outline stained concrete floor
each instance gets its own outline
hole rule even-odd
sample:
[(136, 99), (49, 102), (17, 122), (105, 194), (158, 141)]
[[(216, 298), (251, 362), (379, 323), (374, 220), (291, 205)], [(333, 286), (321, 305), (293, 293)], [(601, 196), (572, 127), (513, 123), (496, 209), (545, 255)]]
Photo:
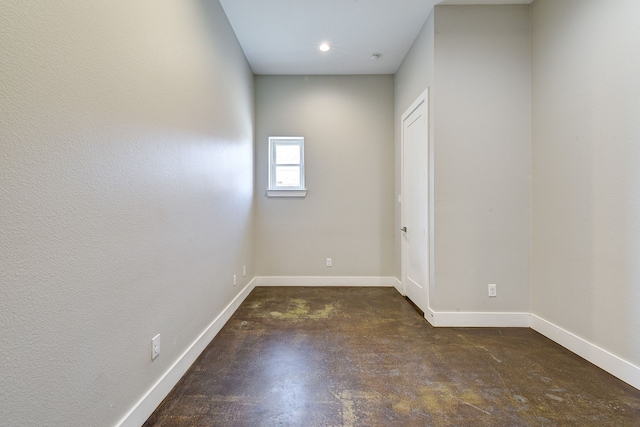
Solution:
[(640, 426), (640, 391), (617, 379), (530, 329), (516, 328), (433, 328), (392, 288), (276, 288), (255, 289), (144, 426), (345, 426), (582, 426)]

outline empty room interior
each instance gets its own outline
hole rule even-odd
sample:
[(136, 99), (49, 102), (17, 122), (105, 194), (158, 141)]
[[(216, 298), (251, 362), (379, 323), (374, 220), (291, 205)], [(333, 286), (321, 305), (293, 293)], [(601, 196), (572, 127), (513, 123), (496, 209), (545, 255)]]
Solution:
[(640, 426), (640, 4), (637, 0), (196, 0), (37, 1), (5, 0), (0, 8), (0, 426), (257, 426), (532, 426), (547, 425)]

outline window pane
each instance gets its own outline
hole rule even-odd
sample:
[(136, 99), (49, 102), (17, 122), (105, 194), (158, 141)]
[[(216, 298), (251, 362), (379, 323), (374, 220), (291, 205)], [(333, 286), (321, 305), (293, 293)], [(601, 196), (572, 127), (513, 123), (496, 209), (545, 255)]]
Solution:
[(300, 164), (300, 145), (288, 145), (275, 145), (276, 157), (276, 164)]
[(300, 187), (300, 166), (276, 166), (275, 183), (277, 187), (281, 186), (290, 187)]

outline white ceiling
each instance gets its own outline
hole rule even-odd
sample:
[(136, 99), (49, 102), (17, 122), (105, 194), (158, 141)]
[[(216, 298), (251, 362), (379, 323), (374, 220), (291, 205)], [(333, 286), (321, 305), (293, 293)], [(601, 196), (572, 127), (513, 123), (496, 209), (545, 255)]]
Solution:
[[(394, 74), (433, 8), (437, 4), (530, 4), (531, 0), (219, 0), (222, 5), (255, 74), (287, 75), (292, 74)], [(323, 42), (328, 42), (333, 48), (328, 52), (320, 52), (318, 46)], [(371, 61), (370, 56), (374, 53), (382, 54), (378, 61)]]

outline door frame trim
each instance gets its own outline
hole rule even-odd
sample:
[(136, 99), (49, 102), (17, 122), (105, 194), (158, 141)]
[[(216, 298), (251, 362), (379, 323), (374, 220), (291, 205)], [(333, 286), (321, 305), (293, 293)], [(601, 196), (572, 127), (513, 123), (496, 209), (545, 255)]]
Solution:
[[(405, 139), (404, 122), (420, 105), (425, 104), (426, 109), (427, 145), (427, 164), (428, 172), (427, 179), (428, 199), (427, 203), (428, 221), (428, 274), (426, 280), (426, 302), (425, 317), (431, 324), (433, 321), (433, 311), (431, 308), (431, 291), (434, 280), (433, 264), (434, 256), (434, 244), (433, 233), (434, 229), (433, 194), (433, 154), (431, 120), (431, 113), (429, 93), (429, 87), (427, 87), (405, 111), (401, 116), (400, 121), (401, 140), (400, 143), (400, 195), (399, 200), (401, 200), (400, 219), (400, 227), (404, 226), (405, 220), (404, 197), (405, 192), (404, 165)], [(401, 283), (402, 295), (406, 297), (406, 241), (401, 233), (400, 236), (400, 260), (401, 274), (400, 281)]]

